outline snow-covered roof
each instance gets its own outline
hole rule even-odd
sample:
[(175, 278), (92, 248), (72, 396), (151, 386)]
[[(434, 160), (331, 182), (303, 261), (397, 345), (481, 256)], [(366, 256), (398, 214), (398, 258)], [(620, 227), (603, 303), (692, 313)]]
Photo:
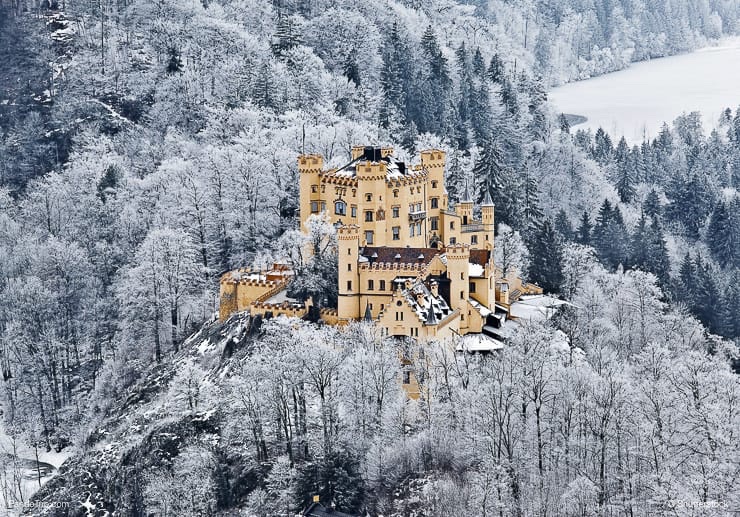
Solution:
[(504, 343), (501, 341), (484, 334), (468, 334), (462, 337), (457, 347), (457, 351), (478, 352), (487, 352), (504, 349)]

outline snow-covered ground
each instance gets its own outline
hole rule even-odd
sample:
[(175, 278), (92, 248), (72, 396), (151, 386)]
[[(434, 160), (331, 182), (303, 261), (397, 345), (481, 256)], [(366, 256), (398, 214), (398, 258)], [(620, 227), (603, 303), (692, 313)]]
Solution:
[(698, 50), (692, 53), (633, 64), (628, 69), (608, 74), (591, 79), (568, 84), (552, 90), (549, 95), (558, 112), (585, 116), (588, 120), (574, 128), (591, 128), (593, 132), (600, 126), (616, 140), (624, 135), (630, 144), (640, 143), (644, 136), (655, 138), (664, 120), (669, 123), (684, 112), (701, 111), (705, 127), (714, 128), (723, 108), (737, 108), (740, 103), (740, 37), (724, 39), (719, 45)]
[(42, 448), (38, 450), (38, 465), (36, 461), (36, 451), (19, 439), (15, 440), (7, 434), (4, 428), (0, 424), (0, 516), (7, 516), (19, 515), (24, 508), (28, 507), (30, 497), (45, 483), (50, 479), (61, 465), (72, 454), (71, 447), (59, 453), (53, 451), (47, 452)]

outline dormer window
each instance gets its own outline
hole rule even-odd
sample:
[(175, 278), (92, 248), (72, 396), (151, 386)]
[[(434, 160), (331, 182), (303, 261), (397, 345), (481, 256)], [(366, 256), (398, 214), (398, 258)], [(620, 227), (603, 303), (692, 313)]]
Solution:
[(341, 201), (337, 201), (336, 203), (335, 201), (335, 214), (338, 215), (346, 215), (346, 210), (347, 206), (345, 202)]

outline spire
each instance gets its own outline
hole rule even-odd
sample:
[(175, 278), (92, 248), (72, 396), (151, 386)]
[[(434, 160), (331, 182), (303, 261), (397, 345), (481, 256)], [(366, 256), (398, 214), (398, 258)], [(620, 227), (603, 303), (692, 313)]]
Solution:
[(369, 305), (369, 302), (367, 302), (366, 305), (366, 307), (364, 315), (364, 320), (368, 322), (370, 322), (373, 320)]
[(433, 305), (430, 300), (430, 302), (429, 307), (427, 312), (425, 324), (428, 325), (436, 325), (437, 321), (436, 316), (433, 309)]
[(494, 206), (491, 195), (490, 196), (490, 191), (487, 186), (485, 189), (485, 196), (483, 202), (481, 206), (484, 207), (490, 206)]
[(460, 203), (471, 203), (473, 202), (470, 194), (469, 188), (467, 180), (465, 184), (465, 189), (464, 193), (463, 198)]

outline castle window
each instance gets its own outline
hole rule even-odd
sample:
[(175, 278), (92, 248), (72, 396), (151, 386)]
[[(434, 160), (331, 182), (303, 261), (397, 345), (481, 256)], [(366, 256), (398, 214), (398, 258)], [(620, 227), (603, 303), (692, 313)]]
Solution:
[(469, 292), (471, 293), (475, 293), (476, 291), (476, 286), (474, 282), (470, 282), (469, 285)]
[[(379, 287), (380, 290), (383, 291), (386, 289), (386, 285), (385, 280), (380, 280)], [(382, 309), (382, 306), (381, 307)]]
[(321, 192), (324, 193), (325, 193), (326, 187), (326, 185), (321, 185)]
[(311, 192), (313, 193), (317, 193), (318, 191), (318, 185), (311, 185)]
[(460, 291), (460, 298), (463, 299), (464, 299), (464, 291)]
[(366, 203), (367, 202), (371, 202), (372, 200), (372, 195), (371, 193), (367, 193), (365, 196)]
[(464, 280), (464, 272), (461, 272), (460, 275), (460, 279), (463, 280)]
[(417, 193), (421, 193), (421, 187), (419, 186), (417, 186), (416, 191), (417, 189)]
[(373, 305), (371, 302), (369, 305), (370, 310), (373, 310)]
[(335, 204), (335, 214), (338, 215), (346, 215), (346, 205), (347, 204), (342, 201), (337, 201)]
[(367, 210), (369, 211), (365, 211), (365, 222), (373, 222), (374, 216), (374, 212), (371, 210)]
[(436, 189), (438, 185), (438, 182), (436, 181), (432, 181), (431, 184), (433, 189)]
[(381, 304), (380, 309), (382, 311), (384, 310), (385, 306), (384, 304)]
[(456, 243), (456, 238), (454, 237), (450, 237), (450, 245), (455, 245)]
[(410, 189), (410, 194), (413, 195), (414, 193), (414, 189), (412, 186)]
[(403, 321), (403, 312), (397, 311), (396, 314), (396, 321)]
[(357, 216), (357, 207), (356, 205), (352, 205), (351, 208), (351, 217), (356, 218)]
[(400, 307), (401, 305), (402, 307), (402, 301), (400, 300), (399, 299), (396, 303), (396, 305)]
[(368, 290), (374, 290), (374, 280), (370, 279), (368, 281)]
[(394, 198), (398, 198), (399, 194), (399, 190), (398, 189), (394, 189), (393, 192), (393, 196)]
[(406, 370), (404, 370), (403, 375), (403, 384), (408, 385), (410, 384), (410, 371)]
[(409, 225), (409, 231), (410, 237), (414, 237), (415, 235), (415, 223), (414, 225), (413, 223)]
[(351, 248), (348, 248), (348, 252), (347, 254), (351, 256)]
[(373, 243), (373, 238), (374, 236), (373, 231), (366, 231), (365, 234), (365, 240), (368, 245), (374, 244)]
[(437, 209), (439, 205), (439, 199), (435, 197), (434, 197), (430, 199), (430, 205), (432, 209)]
[(325, 212), (326, 210), (326, 202), (322, 201), (321, 204), (321, 212)]
[(468, 224), (468, 219), (467, 215), (464, 215), (463, 218), (462, 224), (464, 225)]
[(417, 235), (422, 235), (422, 224), (421, 222), (417, 222), (416, 225), (417, 231)]
[(393, 240), (400, 240), (400, 227), (398, 226), (392, 228)]
[(476, 245), (474, 244), (478, 244), (478, 237), (476, 235), (472, 235), (474, 236), (471, 236), (471, 244)]
[(455, 228), (455, 226), (454, 221), (451, 221), (450, 224), (450, 230), (454, 230)]
[(318, 213), (319, 211), (319, 202), (317, 201), (312, 201), (311, 204), (311, 213)]
[(352, 290), (352, 281), (350, 280), (351, 281), (347, 281), (347, 290), (350, 291)]
[(430, 220), (431, 230), (436, 231), (439, 229), (439, 222), (437, 217), (431, 217)]
[(356, 197), (357, 191), (357, 189), (352, 189), (352, 196), (355, 197)]
[(396, 206), (392, 207), (392, 217), (394, 218), (398, 218), (400, 215), (400, 208), (399, 206)]
[(353, 264), (349, 263), (347, 265), (347, 269), (350, 273), (352, 270), (352, 265)]

